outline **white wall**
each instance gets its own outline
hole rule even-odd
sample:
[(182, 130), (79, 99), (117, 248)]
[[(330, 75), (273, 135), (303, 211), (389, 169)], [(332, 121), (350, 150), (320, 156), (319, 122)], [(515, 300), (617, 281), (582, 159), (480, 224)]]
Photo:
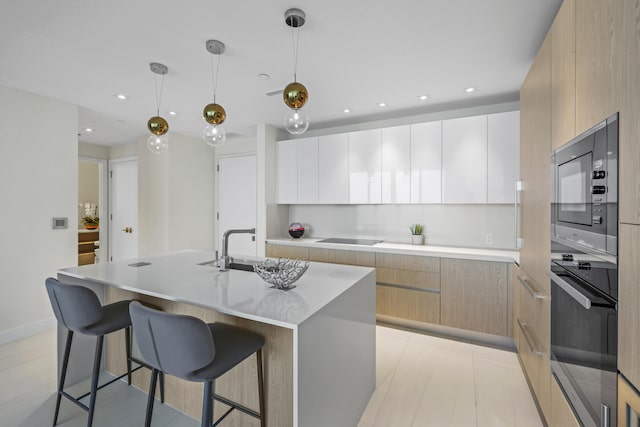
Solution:
[[(0, 212), (0, 270), (2, 274), (0, 306), (0, 343), (40, 331), (43, 327), (52, 325), (52, 313), (44, 285), (45, 278), (56, 275), (56, 269), (77, 265), (77, 201), (78, 147), (77, 134), (78, 116), (77, 107), (37, 95), (0, 86), (0, 198), (2, 205)], [(69, 217), (68, 229), (52, 230), (52, 217)]]
[(138, 143), (136, 153), (139, 163), (139, 187), (138, 226), (140, 231), (139, 238), (139, 255), (144, 256), (184, 249), (214, 250), (214, 202), (215, 194), (214, 151), (201, 140), (171, 132), (168, 152), (159, 155), (149, 152), (146, 147), (146, 138)]
[[(289, 208), (289, 222), (301, 222), (305, 227), (305, 237), (335, 237), (380, 239), (388, 242), (411, 243), (409, 225), (416, 223), (426, 225), (424, 234), (427, 245), (435, 245), (511, 249), (515, 248), (515, 222), (513, 205), (296, 205)], [(493, 245), (485, 244), (486, 234), (493, 234)], [(269, 237), (287, 237), (286, 227), (278, 234)]]
[(78, 156), (83, 157), (98, 159), (109, 159), (109, 147), (78, 141)]

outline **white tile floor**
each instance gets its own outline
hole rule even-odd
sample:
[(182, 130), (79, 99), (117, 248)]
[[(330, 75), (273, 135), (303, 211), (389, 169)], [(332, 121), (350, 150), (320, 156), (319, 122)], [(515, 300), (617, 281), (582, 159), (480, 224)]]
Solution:
[[(377, 387), (363, 415), (358, 427), (448, 426), (517, 427), (542, 426), (515, 353), (379, 326), (377, 330)], [(0, 427), (47, 427), (52, 416), (55, 388), (55, 332), (51, 331), (0, 347)], [(81, 426), (87, 415), (73, 407), (61, 420), (63, 426)], [(144, 397), (133, 396), (125, 400), (139, 405), (141, 419), (132, 424), (141, 424), (144, 414)], [(100, 413), (115, 411), (97, 411), (96, 426), (116, 425), (111, 421), (100, 419)], [(122, 384), (123, 391), (113, 390), (114, 396), (126, 393), (140, 393)], [(115, 400), (104, 395), (97, 403), (116, 404)], [(167, 410), (166, 416), (173, 420), (168, 424), (175, 425), (179, 417)], [(160, 409), (153, 425), (164, 425)], [(180, 425), (191, 425), (190, 419), (180, 421)]]

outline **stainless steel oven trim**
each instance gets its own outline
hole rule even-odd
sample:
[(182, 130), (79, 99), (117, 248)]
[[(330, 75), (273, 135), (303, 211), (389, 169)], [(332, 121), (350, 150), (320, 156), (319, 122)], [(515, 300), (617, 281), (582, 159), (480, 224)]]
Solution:
[(590, 299), (570, 284), (551, 271), (547, 271), (547, 275), (551, 278), (552, 282), (556, 284), (562, 289), (577, 302), (586, 309), (590, 309), (592, 303)]

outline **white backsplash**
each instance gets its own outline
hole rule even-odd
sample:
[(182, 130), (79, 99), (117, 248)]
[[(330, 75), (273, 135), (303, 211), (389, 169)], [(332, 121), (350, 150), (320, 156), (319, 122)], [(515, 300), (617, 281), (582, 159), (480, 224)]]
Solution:
[[(388, 242), (411, 243), (410, 225), (416, 223), (425, 224), (425, 241), (427, 245), (472, 247), (502, 249), (515, 249), (515, 205), (290, 205), (289, 210), (289, 222), (301, 222), (306, 228), (305, 237), (323, 238), (334, 237), (380, 239)], [(486, 244), (486, 234), (492, 234), (493, 244)]]

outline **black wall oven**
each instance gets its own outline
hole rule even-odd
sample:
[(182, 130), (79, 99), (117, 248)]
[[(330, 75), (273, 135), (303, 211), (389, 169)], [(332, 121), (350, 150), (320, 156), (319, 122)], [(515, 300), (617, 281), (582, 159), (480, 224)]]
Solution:
[(617, 141), (618, 137), (617, 114), (555, 151), (552, 156), (551, 261), (549, 274), (551, 281), (551, 370), (583, 426), (591, 427), (607, 427), (616, 425), (617, 337), (618, 272), (617, 267), (617, 186), (618, 182), (617, 163), (618, 158)]

